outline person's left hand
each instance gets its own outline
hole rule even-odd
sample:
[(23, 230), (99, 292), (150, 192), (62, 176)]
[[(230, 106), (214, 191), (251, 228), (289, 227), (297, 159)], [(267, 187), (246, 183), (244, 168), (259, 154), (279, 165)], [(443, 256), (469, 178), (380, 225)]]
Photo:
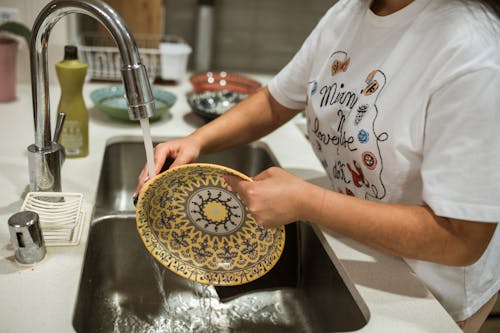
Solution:
[(300, 219), (302, 205), (300, 201), (303, 196), (304, 185), (305, 181), (290, 173), (280, 168), (272, 167), (255, 176), (252, 182), (246, 181), (238, 177), (230, 175), (225, 175), (224, 178), (232, 191), (237, 193), (252, 215), (258, 224), (264, 227), (274, 227), (290, 223)]

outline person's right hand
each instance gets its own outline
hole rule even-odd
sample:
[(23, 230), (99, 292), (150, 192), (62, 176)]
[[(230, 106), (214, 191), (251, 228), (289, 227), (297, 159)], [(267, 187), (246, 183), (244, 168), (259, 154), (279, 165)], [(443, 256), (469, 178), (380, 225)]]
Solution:
[[(169, 167), (169, 169), (181, 165), (190, 163), (196, 160), (200, 154), (201, 148), (199, 144), (194, 140), (189, 137), (183, 138), (171, 141), (166, 141), (155, 146), (154, 153), (155, 175), (159, 173), (168, 159), (174, 160)], [(133, 197), (135, 200), (144, 184), (151, 178), (146, 164), (142, 170), (138, 177), (138, 183), (135, 191)]]

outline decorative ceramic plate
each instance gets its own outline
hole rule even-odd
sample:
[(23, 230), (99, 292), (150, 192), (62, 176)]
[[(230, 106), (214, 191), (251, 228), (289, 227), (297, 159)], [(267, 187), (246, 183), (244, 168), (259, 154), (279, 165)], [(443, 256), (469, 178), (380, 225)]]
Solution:
[[(131, 121), (128, 114), (128, 103), (126, 99), (124, 89), (122, 85), (114, 85), (93, 90), (90, 94), (90, 96), (96, 108), (104, 112), (113, 118), (126, 121)], [(150, 119), (151, 122), (159, 119), (168, 112), (171, 107), (175, 104), (177, 97), (171, 92), (153, 87), (152, 92), (155, 104), (156, 112)]]
[(136, 219), (138, 231), (148, 251), (164, 266), (184, 278), (204, 284), (220, 286), (240, 285), (257, 279), (270, 271), (279, 260), (285, 244), (285, 227), (267, 229), (259, 226), (236, 194), (228, 190), (227, 184), (222, 177), (226, 174), (235, 175), (251, 182), (249, 177), (229, 168), (211, 164), (188, 164), (167, 171), (158, 175), (147, 183), (141, 191), (137, 205)]

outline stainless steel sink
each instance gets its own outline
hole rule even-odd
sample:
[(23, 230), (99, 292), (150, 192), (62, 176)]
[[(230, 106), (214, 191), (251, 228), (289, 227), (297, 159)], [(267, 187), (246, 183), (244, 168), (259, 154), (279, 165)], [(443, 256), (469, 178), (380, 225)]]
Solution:
[[(104, 160), (102, 166), (96, 201), (96, 209), (100, 214), (100, 210), (107, 214), (111, 211), (135, 211), (131, 198), (137, 184), (137, 176), (143, 167), (146, 160), (144, 147), (141, 141), (134, 142), (130, 141), (128, 142), (119, 142), (108, 145), (105, 152)], [(252, 177), (261, 171), (265, 169), (278, 164), (275, 158), (265, 144), (258, 142), (252, 144), (229, 150), (219, 153), (203, 155), (196, 161), (202, 163), (213, 163), (223, 165), (232, 168)]]
[[(136, 231), (134, 209), (131, 199), (138, 173), (145, 161), (142, 142), (119, 142), (108, 146), (104, 158), (98, 192), (95, 217), (92, 223), (73, 321), (76, 332), (255, 332), (263, 333), (271, 332), (341, 332), (358, 330), (367, 323), (369, 316), (367, 308), (354, 287), (345, 279), (342, 266), (333, 264), (331, 251), (326, 251), (322, 244), (324, 240), (315, 227), (303, 222), (288, 225), (285, 250), (278, 264), (265, 276), (251, 283), (234, 287), (220, 287), (206, 286), (186, 280), (159, 265), (146, 251)], [(265, 144), (256, 143), (226, 152), (201, 157), (200, 161), (226, 165), (252, 176), (277, 162)]]

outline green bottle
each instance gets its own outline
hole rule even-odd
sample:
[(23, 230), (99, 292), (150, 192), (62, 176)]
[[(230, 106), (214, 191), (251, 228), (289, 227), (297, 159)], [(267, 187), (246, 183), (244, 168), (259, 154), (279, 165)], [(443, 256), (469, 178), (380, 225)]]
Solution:
[(66, 116), (62, 130), (60, 140), (61, 145), (65, 148), (67, 158), (83, 157), (87, 156), (89, 152), (89, 143), (88, 126), (89, 120), (88, 111), (84, 101), (82, 92), (88, 65), (78, 59), (78, 51), (76, 46), (70, 45), (66, 45), (64, 51), (64, 59), (55, 65), (57, 75), (61, 88), (61, 96), (57, 113), (64, 112)]

